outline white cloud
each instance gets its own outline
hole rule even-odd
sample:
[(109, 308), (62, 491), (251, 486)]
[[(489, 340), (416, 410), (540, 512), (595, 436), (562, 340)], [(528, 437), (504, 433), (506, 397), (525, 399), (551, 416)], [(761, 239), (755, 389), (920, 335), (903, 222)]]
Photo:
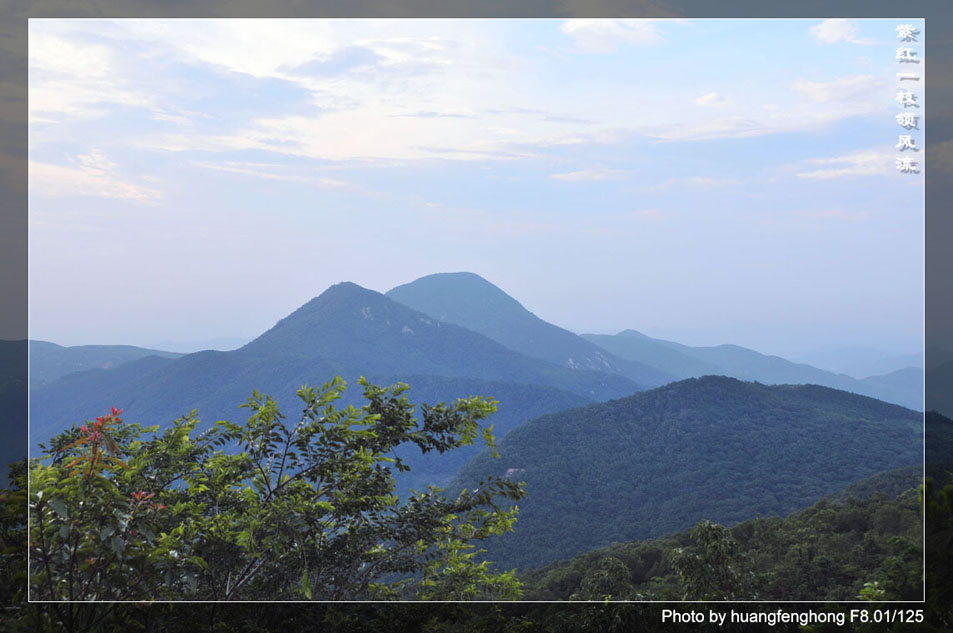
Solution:
[(88, 43), (80, 43), (48, 33), (38, 32), (31, 34), (28, 41), (28, 53), (30, 73), (48, 73), (75, 79), (85, 79), (107, 77), (115, 72), (114, 58), (111, 50), (102, 44)]
[(570, 19), (563, 23), (561, 29), (563, 33), (572, 37), (580, 51), (599, 53), (611, 52), (621, 45), (635, 45), (648, 46), (660, 44), (663, 40), (657, 24), (657, 20), (645, 19)]
[(798, 79), (790, 84), (791, 88), (816, 102), (824, 103), (831, 102), (847, 101), (854, 102), (882, 90), (885, 84), (885, 80), (869, 75), (856, 75), (828, 82), (816, 82)]
[(711, 92), (698, 97), (694, 101), (696, 105), (704, 107), (719, 107), (731, 103), (731, 100), (716, 92)]
[(646, 219), (656, 219), (660, 217), (661, 213), (660, 209), (656, 208), (650, 208), (648, 209), (644, 209), (632, 211), (632, 215), (639, 218)]
[(31, 121), (48, 123), (60, 120), (64, 117), (77, 118), (103, 116), (107, 111), (98, 104), (148, 106), (153, 98), (130, 86), (120, 75), (116, 52), (102, 44), (71, 40), (64, 36), (31, 29), (29, 40), (29, 111)]
[[(842, 120), (882, 111), (886, 108), (882, 93), (885, 88), (885, 82), (872, 76), (861, 75), (844, 78), (829, 82), (814, 82), (798, 80), (791, 83), (790, 87), (810, 98), (812, 102), (819, 105), (808, 107), (803, 103), (794, 102), (782, 108), (774, 106), (748, 110), (743, 114), (704, 118), (642, 127), (638, 132), (661, 141), (680, 142), (734, 138), (747, 138), (820, 129)], [(707, 109), (698, 112), (715, 113)]]
[(117, 165), (113, 162), (100, 150), (94, 148), (87, 154), (77, 156), (74, 166), (59, 165), (29, 161), (29, 188), (31, 196), (53, 197), (78, 196), (130, 200), (138, 202), (151, 202), (162, 198), (161, 192), (124, 181), (117, 175)]
[(812, 180), (828, 180), (842, 178), (864, 176), (879, 176), (891, 174), (895, 171), (895, 152), (887, 150), (876, 149), (855, 152), (844, 156), (808, 159), (806, 163), (812, 165), (825, 166), (820, 169), (796, 173), (798, 178)]
[(805, 121), (801, 117), (787, 121), (777, 118), (758, 118), (750, 116), (733, 115), (728, 117), (706, 121), (694, 124), (673, 124), (648, 128), (643, 131), (646, 135), (662, 141), (682, 142), (719, 139), (724, 138), (746, 138), (766, 135), (786, 131), (789, 127), (798, 128), (805, 127)]
[(843, 41), (852, 42), (856, 40), (857, 30), (855, 25), (849, 19), (836, 18), (832, 18), (815, 25), (810, 28), (810, 33), (818, 42), (826, 44), (831, 44)]
[(144, 107), (150, 107), (153, 98), (145, 94), (125, 87), (118, 82), (107, 79), (93, 80), (73, 79), (69, 80), (53, 80), (31, 85), (29, 93), (29, 110), (31, 119), (35, 122), (50, 122), (79, 118), (99, 117), (107, 115), (109, 111), (106, 105), (120, 105)]
[(473, 118), (401, 116), (392, 104), (375, 102), (345, 110), (327, 112), (311, 116), (295, 115), (259, 118), (248, 122), (247, 126), (224, 134), (164, 133), (145, 135), (130, 141), (137, 147), (167, 151), (225, 151), (255, 149), (285, 155), (328, 160), (394, 161), (431, 159), (476, 160), (507, 160), (538, 157), (540, 149), (579, 144), (609, 144), (626, 138), (616, 129), (595, 129), (587, 122), (575, 124), (576, 129), (567, 133), (565, 122), (527, 116), (517, 111), (506, 111)]
[(741, 180), (729, 179), (724, 179), (695, 176), (697, 177), (674, 178), (670, 178), (659, 184), (649, 188), (648, 191), (662, 191), (667, 190), (675, 186), (688, 186), (706, 189), (710, 189), (722, 187), (742, 184)]
[[(35, 123), (108, 115), (116, 104), (142, 107), (164, 127), (140, 130), (127, 141), (137, 148), (173, 151), (220, 151), (257, 149), (286, 155), (336, 160), (507, 159), (526, 156), (529, 147), (558, 142), (590, 128), (592, 122), (539, 109), (533, 95), (512, 89), (519, 55), (505, 55), (495, 37), (484, 37), (487, 26), (479, 21), (177, 20), (95, 20), (78, 22), (38, 23), (39, 34), (83, 51), (90, 35), (118, 43), (135, 42), (139, 59), (118, 65), (116, 50), (95, 49), (87, 56), (112, 60), (114, 73), (95, 81), (36, 75), (31, 82), (31, 119)], [(193, 66), (211, 66), (225, 72), (285, 81), (289, 91), (298, 91), (299, 99), (288, 102), (294, 113), (277, 108), (253, 110), (245, 120), (229, 129), (212, 123), (223, 121), (212, 113), (195, 112), (189, 97), (204, 94), (173, 74), (170, 81), (154, 83), (147, 99), (132, 87), (147, 86), (140, 75), (160, 58)], [(36, 63), (44, 67), (54, 64), (59, 55), (52, 43), (38, 53)], [(362, 50), (360, 72), (350, 72), (352, 59), (338, 52)], [(337, 71), (322, 73), (308, 67), (330, 61)], [(188, 134), (164, 131), (169, 123), (191, 127)], [(53, 141), (57, 138), (39, 128), (32, 141)], [(310, 96), (314, 109), (301, 108)]]
[(125, 37), (147, 42), (155, 49), (186, 62), (200, 62), (228, 71), (260, 77), (274, 77), (283, 75), (281, 69), (296, 66), (314, 58), (328, 55), (341, 43), (333, 23), (325, 20), (181, 19), (177, 20), (154, 20), (104, 21), (100, 23), (103, 28), (118, 28), (125, 32)]
[(290, 168), (285, 165), (270, 163), (257, 163), (234, 161), (224, 161), (220, 163), (197, 161), (191, 161), (193, 165), (203, 168), (259, 178), (304, 184), (325, 188), (358, 190), (348, 182), (335, 178), (310, 173), (300, 173), (306, 170)]
[[(805, 108), (799, 104), (769, 111), (758, 108), (728, 116), (716, 108), (731, 101), (716, 91), (698, 96), (681, 91), (673, 108), (637, 104), (638, 93), (622, 87), (621, 101), (631, 100), (632, 107), (618, 108), (615, 88), (592, 93), (537, 82), (538, 58), (507, 54), (507, 42), (488, 21), (177, 20), (54, 21), (58, 28), (43, 26), (47, 42), (37, 48), (36, 65), (49, 69), (56, 65), (59, 47), (86, 56), (92, 66), (111, 69), (109, 76), (72, 79), (65, 75), (31, 77), (31, 121), (40, 122), (109, 114), (115, 104), (144, 108), (160, 126), (138, 130), (125, 141), (140, 149), (219, 152), (252, 149), (290, 156), (333, 160), (394, 161), (433, 159), (476, 160), (507, 160), (538, 157), (567, 145), (621, 143), (641, 134), (664, 142), (750, 137), (815, 128), (873, 108), (871, 100), (854, 99), (855, 105), (841, 103), (878, 87), (866, 76), (826, 83), (800, 81), (795, 88), (819, 102), (828, 100), (828, 108)], [(288, 110), (267, 100), (263, 109), (250, 99), (248, 116), (236, 123), (197, 109), (219, 106), (188, 100), (203, 90), (173, 72), (167, 78), (152, 60), (171, 60), (193, 66), (212, 66), (224, 72), (223, 81), (236, 80), (254, 86), (246, 75), (280, 81), (297, 96), (288, 100)], [(551, 24), (576, 40), (580, 49), (608, 50), (621, 45), (650, 45), (662, 42), (662, 30), (676, 21), (580, 19)], [(60, 138), (38, 125), (30, 141), (54, 142)], [(584, 172), (552, 175), (563, 180), (597, 179), (600, 174)], [(91, 35), (118, 48), (106, 50), (97, 44), (83, 54)], [(141, 76), (155, 67), (164, 81), (146, 83)], [(119, 50), (136, 50), (137, 59), (125, 60)], [(563, 112), (551, 113), (548, 105), (556, 101)], [(188, 127), (184, 132), (169, 129), (170, 123)]]
[(550, 177), (557, 180), (568, 181), (597, 181), (624, 180), (629, 176), (630, 172), (626, 170), (609, 169), (601, 168), (593, 168), (571, 172), (551, 174)]

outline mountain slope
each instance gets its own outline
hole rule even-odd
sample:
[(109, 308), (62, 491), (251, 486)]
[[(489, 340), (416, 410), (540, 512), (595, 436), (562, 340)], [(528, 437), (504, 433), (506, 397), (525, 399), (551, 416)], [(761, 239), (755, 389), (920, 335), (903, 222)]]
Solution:
[(575, 371), (520, 354), (482, 335), (459, 326), (443, 322), (411, 309), (378, 293), (350, 283), (339, 283), (304, 305), (240, 350), (247, 353), (292, 354), (339, 360), (368, 373), (389, 374), (405, 372), (430, 375), (457, 376), (553, 386), (597, 400), (631, 394), (640, 389), (639, 385), (621, 376), (592, 371)]
[[(481, 394), (499, 400), (499, 412), (489, 421), (500, 434), (538, 415), (638, 391), (638, 386), (624, 377), (599, 372), (575, 371), (521, 355), (485, 337), (453, 325), (441, 323), (355, 284), (338, 284), (294, 312), (245, 347), (231, 352), (204, 351), (176, 358), (144, 357), (108, 370), (100, 369), (72, 373), (34, 390), (30, 411), (33, 446), (70, 426), (102, 414), (112, 406), (125, 408), (125, 418), (145, 425), (166, 424), (195, 408), (205, 425), (220, 419), (239, 419), (246, 414), (237, 408), (256, 390), (275, 396), (289, 417), (295, 414), (298, 402), (294, 392), (303, 384), (320, 384), (339, 374), (351, 383), (348, 403), (362, 404), (356, 380), (362, 375), (377, 383), (408, 382), (412, 401), (433, 403)], [(442, 457), (409, 453), (406, 461), (414, 470), (400, 485), (422, 487), (427, 484), (445, 485), (461, 466), (479, 452), (479, 447), (468, 447)]]
[[(883, 575), (884, 561), (898, 553), (891, 541), (898, 536), (914, 544), (923, 541), (923, 530), (916, 495), (903, 493), (917, 487), (920, 475), (915, 468), (887, 472), (859, 482), (861, 495), (849, 490), (821, 500), (812, 506), (786, 517), (752, 518), (732, 527), (729, 531), (737, 544), (735, 563), (750, 577), (744, 597), (751, 600), (846, 601), (856, 599), (866, 583)], [(641, 541), (633, 541), (586, 552), (571, 559), (556, 561), (542, 569), (527, 571), (519, 575), (524, 584), (524, 600), (569, 600), (573, 594), (587, 598), (585, 578), (598, 575), (606, 558), (610, 557), (619, 562), (623, 572), (601, 578), (613, 583), (612, 599), (683, 600), (685, 588), (668, 561), (674, 548), (694, 549), (699, 543), (685, 531)], [(876, 487), (887, 484), (886, 491)], [(752, 630), (779, 630), (774, 628)]]
[(157, 356), (167, 358), (175, 358), (182, 355), (178, 353), (125, 345), (89, 345), (65, 347), (51, 342), (31, 340), (29, 344), (30, 364), (30, 382), (33, 387), (48, 383), (69, 373), (99, 368), (110, 369), (127, 362), (148, 356)]
[(646, 538), (689, 527), (702, 518), (729, 524), (761, 514), (788, 514), (859, 479), (886, 469), (920, 465), (922, 458), (922, 414), (862, 396), (816, 386), (770, 386), (711, 376), (676, 383), (622, 399), (544, 416), (516, 428), (499, 443), (500, 461), (481, 455), (460, 471), (454, 486), (470, 486), (492, 473), (526, 481), (527, 497), (523, 502), (516, 531), (489, 545), (487, 558), (507, 566), (533, 567), (616, 541)]
[(583, 335), (587, 339), (624, 358), (637, 359), (650, 364), (657, 363), (668, 371), (682, 378), (695, 377), (708, 374), (722, 375), (769, 384), (816, 384), (872, 397), (918, 410), (923, 410), (922, 385), (922, 372), (911, 368), (883, 377), (878, 376), (859, 380), (843, 374), (836, 374), (805, 364), (792, 362), (778, 356), (766, 355), (744, 347), (729, 344), (703, 347), (696, 347), (648, 337), (631, 329), (613, 336)]
[[(238, 408), (255, 390), (274, 396), (290, 420), (300, 411), (295, 391), (303, 384), (318, 385), (337, 375), (343, 376), (350, 384), (343, 404), (363, 405), (357, 380), (362, 374), (377, 384), (391, 384), (400, 380), (412, 386), (407, 396), (415, 403), (448, 401), (472, 395), (483, 395), (499, 400), (498, 412), (488, 420), (498, 437), (527, 420), (540, 415), (589, 403), (585, 397), (552, 387), (468, 378), (417, 375), (383, 376), (370, 374), (337, 362), (300, 356), (261, 356), (252, 354), (207, 351), (188, 355), (176, 360), (151, 357), (129, 363), (112, 370), (94, 370), (70, 374), (51, 384), (34, 390), (31, 402), (31, 432), (35, 444), (69, 427), (102, 414), (112, 406), (124, 408), (124, 419), (144, 425), (168, 425), (177, 418), (196, 408), (205, 427), (220, 419), (243, 420), (249, 414)], [(480, 445), (462, 448), (442, 455), (435, 452), (423, 455), (409, 446), (402, 455), (413, 470), (400, 479), (400, 491), (410, 488), (422, 489), (429, 484), (445, 486), (461, 467), (480, 452)]]
[(581, 337), (620, 357), (627, 359), (638, 359), (645, 363), (656, 367), (681, 379), (706, 375), (727, 375), (726, 369), (714, 363), (699, 359), (634, 330), (628, 329), (614, 335), (581, 334)]
[(620, 374), (646, 386), (658, 386), (676, 379), (671, 374), (640, 362), (616, 357), (588, 341), (569, 331), (542, 320), (496, 286), (474, 273), (462, 272), (429, 275), (392, 289), (386, 293), (387, 297), (441, 321), (455, 324), (484, 335), (509, 348), (531, 357), (545, 360), (568, 368), (604, 371)]
[(923, 368), (923, 353), (901, 354), (886, 352), (872, 348), (855, 346), (849, 347), (820, 349), (809, 352), (803, 352), (784, 356), (793, 362), (804, 363), (834, 373), (840, 373), (861, 379), (869, 376), (882, 375), (910, 367)]

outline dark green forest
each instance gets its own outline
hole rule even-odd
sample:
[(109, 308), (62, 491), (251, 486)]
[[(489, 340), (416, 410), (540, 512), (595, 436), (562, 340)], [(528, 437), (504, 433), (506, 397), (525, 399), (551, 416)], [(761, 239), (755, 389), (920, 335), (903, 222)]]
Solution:
[[(785, 517), (763, 517), (742, 522), (725, 531), (725, 542), (734, 541), (733, 549), (724, 562), (736, 578), (715, 589), (716, 595), (696, 595), (685, 586), (673, 564), (672, 552), (680, 547), (692, 553), (703, 548), (689, 530), (646, 541), (635, 541), (600, 549), (523, 574), (524, 596), (528, 600), (613, 599), (655, 600), (710, 599), (838, 601), (858, 599), (862, 592), (882, 591), (882, 599), (919, 600), (921, 596), (922, 523), (918, 504), (919, 471), (893, 471), (855, 490), (871, 491), (871, 497), (859, 498), (850, 491), (841, 492), (842, 499), (824, 499), (809, 508)], [(597, 582), (610, 565), (622, 563), (612, 582)], [(882, 491), (904, 487), (899, 495), (889, 497)], [(872, 486), (884, 486), (874, 493)]]
[(491, 474), (526, 482), (527, 497), (520, 505), (520, 529), (488, 545), (488, 559), (519, 568), (538, 567), (570, 554), (633, 539), (645, 539), (690, 528), (701, 517), (729, 525), (758, 516), (786, 515), (814, 504), (820, 498), (886, 468), (913, 466), (922, 462), (922, 415), (895, 405), (818, 386), (768, 386), (713, 376), (683, 381), (621, 399), (544, 416), (514, 429), (499, 443), (500, 460), (483, 455), (464, 467), (451, 487), (466, 487)]

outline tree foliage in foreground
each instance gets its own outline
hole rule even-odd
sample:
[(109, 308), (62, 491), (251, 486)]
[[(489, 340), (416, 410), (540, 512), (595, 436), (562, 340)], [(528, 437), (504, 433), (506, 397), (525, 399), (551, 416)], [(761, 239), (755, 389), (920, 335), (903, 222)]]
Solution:
[(195, 600), (512, 599), (521, 593), (514, 572), (494, 572), (488, 563), (476, 561), (476, 542), (512, 529), (518, 508), (496, 505), (517, 500), (524, 494), (518, 484), (494, 477), (452, 499), (433, 487), (402, 502), (394, 494), (393, 472), (408, 470), (397, 451), (412, 445), (423, 452), (443, 452), (475, 442), (480, 434), (492, 449), (492, 428), (480, 425), (495, 410), (496, 402), (478, 397), (457, 399), (452, 405), (420, 406), (418, 412), (404, 394), (408, 386), (378, 387), (361, 380), (367, 405), (335, 408), (345, 389), (344, 381), (338, 378), (318, 389), (306, 386), (298, 391), (304, 410), (290, 425), (273, 399), (256, 393), (242, 406), (251, 413), (244, 425), (223, 421), (196, 437), (195, 411), (163, 430), (123, 423), (119, 409), (51, 440), (48, 464), (37, 463), (30, 468), (30, 597), (41, 600)]
[[(395, 633), (426, 631), (449, 633), (608, 633), (634, 631), (689, 631), (714, 630), (714, 625), (675, 624), (661, 620), (662, 608), (699, 609), (695, 602), (682, 605), (602, 602), (605, 596), (647, 599), (645, 586), (636, 586), (637, 593), (627, 594), (638, 577), (631, 564), (669, 565), (673, 546), (701, 555), (700, 543), (687, 532), (642, 544), (633, 552), (630, 545), (619, 546), (568, 562), (585, 564), (581, 570), (562, 570), (579, 573), (569, 592), (579, 590), (579, 598), (601, 600), (597, 603), (564, 602), (559, 604), (509, 603), (319, 604), (239, 604), (193, 603), (189, 604), (95, 603), (67, 604), (25, 603), (19, 587), (24, 583), (23, 556), (6, 558), (0, 587), (11, 600), (0, 612), (0, 630), (58, 632), (164, 631), (170, 633), (202, 631), (283, 631), (290, 633), (319, 630), (355, 632), (385, 630)], [(943, 487), (928, 480), (921, 489), (921, 505), (926, 517), (927, 547), (927, 602), (906, 607), (924, 610), (924, 623), (914, 626), (907, 622), (824, 624), (811, 627), (815, 632), (856, 631), (860, 633), (943, 632), (951, 630), (950, 571), (953, 567), (953, 549), (949, 546), (953, 529), (953, 483)], [(748, 550), (748, 563), (778, 561), (791, 534), (801, 532), (807, 540), (827, 539), (854, 521), (860, 512), (871, 517), (878, 532), (898, 517), (893, 509), (900, 500), (906, 516), (910, 494), (900, 498), (845, 500), (833, 506), (829, 503), (783, 520), (757, 520), (732, 529), (732, 533)], [(26, 551), (26, 495), (22, 493), (23, 472), (18, 467), (13, 488), (0, 493), (0, 544), (6, 554)], [(871, 574), (886, 593), (880, 599), (899, 600), (906, 581), (895, 587), (890, 555), (879, 572)], [(765, 604), (730, 605), (732, 609), (747, 612), (804, 612), (805, 604)], [(852, 603), (811, 604), (811, 610), (840, 612), (846, 617), (851, 609), (882, 610), (886, 606), (876, 602), (863, 605)], [(791, 623), (742, 625), (718, 630), (733, 630), (798, 633), (807, 630)], [(766, 550), (750, 549), (752, 544), (742, 527), (761, 538), (773, 531), (779, 533)], [(669, 568), (664, 591), (680, 592), (686, 589)], [(704, 605), (704, 609), (726, 610), (728, 605)], [(832, 528), (827, 535), (816, 531), (822, 524)], [(818, 544), (820, 550), (828, 551), (836, 543)], [(548, 576), (564, 563), (542, 570)], [(622, 562), (632, 572), (627, 576), (617, 563)], [(817, 572), (814, 568), (802, 570), (805, 577)], [(534, 597), (532, 578), (526, 596)], [(649, 547), (665, 540), (663, 548)], [(919, 514), (914, 500), (913, 517)]]

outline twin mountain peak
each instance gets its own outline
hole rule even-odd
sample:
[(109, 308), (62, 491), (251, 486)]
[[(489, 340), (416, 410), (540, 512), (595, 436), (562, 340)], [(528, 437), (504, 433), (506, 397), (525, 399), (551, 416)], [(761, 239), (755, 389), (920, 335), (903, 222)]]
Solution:
[(295, 311), (243, 348), (247, 352), (275, 354), (286, 353), (345, 359), (358, 367), (363, 356), (375, 356), (375, 365), (391, 352), (402, 354), (389, 369), (407, 368), (409, 362), (418, 371), (446, 371), (449, 362), (451, 374), (481, 372), (480, 366), (491, 359), (504, 365), (518, 365), (527, 370), (541, 360), (565, 369), (605, 372), (625, 378), (633, 390), (664, 384), (678, 377), (635, 360), (622, 359), (575, 334), (540, 319), (496, 286), (474, 273), (443, 273), (428, 276), (395, 288), (384, 295), (349, 282), (336, 284)]

